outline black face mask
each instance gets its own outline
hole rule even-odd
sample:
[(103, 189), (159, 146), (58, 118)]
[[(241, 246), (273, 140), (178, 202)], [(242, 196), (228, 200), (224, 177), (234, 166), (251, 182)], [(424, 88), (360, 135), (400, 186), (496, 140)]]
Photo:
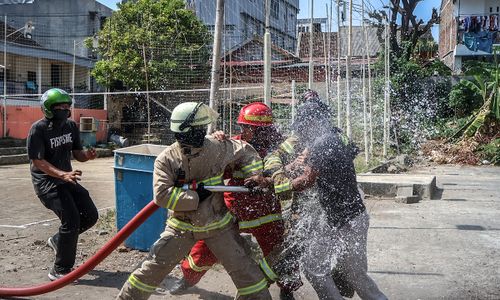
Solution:
[(185, 133), (175, 133), (175, 137), (176, 139), (180, 144), (190, 146), (196, 148), (201, 148), (203, 145), (206, 133), (206, 129), (204, 128), (197, 128), (195, 129), (191, 128), (191, 130)]
[(71, 111), (68, 109), (54, 109), (53, 111), (52, 109), (53, 116), (53, 120), (58, 121), (66, 121), (71, 115)]

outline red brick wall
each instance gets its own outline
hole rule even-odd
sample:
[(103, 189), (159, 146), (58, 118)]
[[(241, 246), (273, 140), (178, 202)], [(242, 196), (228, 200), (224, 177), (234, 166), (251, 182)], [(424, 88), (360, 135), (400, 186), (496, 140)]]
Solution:
[(443, 0), (443, 3), (440, 15), (441, 19), (439, 30), (439, 56), (444, 62), (447, 65), (452, 69), (454, 60), (453, 53), (449, 53), (454, 51), (457, 41), (457, 25), (456, 20), (453, 13), (455, 4), (453, 4), (453, 0)]

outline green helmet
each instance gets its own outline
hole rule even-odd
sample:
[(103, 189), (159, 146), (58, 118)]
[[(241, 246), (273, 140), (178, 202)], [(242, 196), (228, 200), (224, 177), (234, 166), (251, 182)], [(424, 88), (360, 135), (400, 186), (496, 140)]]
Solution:
[(48, 90), (42, 95), (41, 100), (41, 108), (46, 118), (50, 119), (54, 117), (53, 116), (52, 107), (57, 104), (62, 104), (66, 103), (70, 105), (73, 103), (71, 96), (62, 89), (54, 88)]
[(196, 126), (202, 126), (210, 124), (215, 121), (216, 121), (218, 117), (218, 113), (208, 106), (202, 103), (190, 102), (186, 102), (180, 104), (176, 106), (172, 112), (170, 122), (170, 128), (172, 132), (179, 133), (185, 133), (190, 131), (191, 127)]

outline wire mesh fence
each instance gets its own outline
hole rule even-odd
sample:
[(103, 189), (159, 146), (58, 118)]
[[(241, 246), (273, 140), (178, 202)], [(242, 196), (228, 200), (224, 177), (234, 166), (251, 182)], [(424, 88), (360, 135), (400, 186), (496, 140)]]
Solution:
[[(168, 125), (171, 110), (179, 103), (189, 101), (203, 101), (208, 104), (209, 96), (214, 25), (205, 24), (198, 35), (189, 35), (182, 31), (165, 32), (170, 22), (178, 22), (181, 18), (170, 18), (165, 21), (152, 20), (150, 12), (139, 12), (131, 19), (110, 17), (110, 13), (99, 11), (90, 15), (86, 13), (66, 14), (61, 13), (9, 15), (5, 16), (0, 31), (0, 36), (5, 41), (1, 60), (0, 90), (3, 97), (1, 111), (3, 118), (0, 127), (4, 137), (25, 138), (32, 123), (43, 116), (38, 108), (41, 93), (52, 87), (62, 88), (70, 93), (75, 101), (72, 116), (78, 124), (82, 118), (92, 118), (97, 141), (105, 142), (111, 134), (123, 135), (134, 143), (149, 142), (168, 144), (174, 140)], [(238, 133), (237, 116), (242, 106), (255, 101), (263, 101), (264, 42), (259, 36), (264, 33), (264, 26), (256, 26), (255, 19), (246, 18), (247, 26), (231, 26), (234, 7), (227, 10), (222, 38), (223, 45), (219, 74), (220, 90), (217, 95), (220, 117), (217, 127), (232, 136)], [(287, 135), (290, 131), (294, 99), (308, 87), (308, 58), (299, 56), (295, 23), (290, 23), (287, 28), (273, 31), (272, 60), (272, 106), (277, 126)], [(341, 96), (337, 97), (337, 71), (336, 50), (330, 52), (325, 48), (330, 37), (332, 48), (336, 45), (336, 38), (325, 33), (317, 36), (314, 43), (323, 43), (314, 48), (314, 81), (312, 86), (331, 107), (337, 119), (338, 98), (342, 102), (340, 106), (344, 108), (345, 82), (341, 81)], [(353, 137), (361, 144), (363, 127), (360, 69), (364, 62), (358, 60), (351, 92), (353, 99)], [(381, 129), (381, 104), (383, 100), (380, 94), (372, 98), (374, 130)], [(263, 9), (256, 2), (252, 14), (263, 15)], [(206, 1), (204, 6), (197, 7), (190, 13), (211, 9)], [(186, 27), (197, 26), (198, 22), (189, 18)], [(341, 114), (341, 128), (345, 123), (345, 109)], [(341, 68), (345, 77), (345, 59), (342, 57)]]

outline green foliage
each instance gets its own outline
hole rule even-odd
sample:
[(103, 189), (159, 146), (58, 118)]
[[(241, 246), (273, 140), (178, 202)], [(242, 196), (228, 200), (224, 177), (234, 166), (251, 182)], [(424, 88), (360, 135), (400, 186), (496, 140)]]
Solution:
[(470, 117), (465, 117), (457, 119), (446, 119), (444, 118), (438, 119), (434, 125), (434, 130), (429, 138), (435, 139), (444, 138), (451, 138), (458, 128), (462, 128), (471, 118)]
[(475, 110), (479, 108), (483, 104), (483, 100), (480, 94), (477, 93), (469, 87), (467, 81), (462, 80), (453, 87), (449, 95), (449, 106), (454, 110), (456, 117), (464, 117), (469, 115)]
[(493, 139), (490, 143), (480, 146), (478, 150), (480, 157), (489, 161), (493, 164), (496, 165), (500, 165), (500, 138), (495, 138), (497, 139)]
[[(390, 88), (391, 104), (391, 139), (396, 141), (400, 151), (411, 151), (417, 148), (424, 141), (426, 137), (434, 134), (434, 124), (441, 118), (445, 118), (451, 116), (453, 112), (449, 106), (448, 101), (448, 95), (451, 88), (451, 83), (449, 77), (450, 71), (441, 61), (436, 61), (423, 66), (413, 59), (407, 60), (404, 55), (398, 56), (393, 55), (391, 58), (391, 84)], [(374, 89), (383, 95), (383, 87), (379, 86), (384, 82), (376, 81)], [(377, 65), (378, 73), (383, 73), (383, 63), (378, 62)]]
[(359, 154), (354, 160), (354, 164), (356, 172), (357, 173), (365, 173), (369, 171), (380, 164), (382, 160), (382, 158), (380, 158), (374, 157), (369, 160), (367, 164), (365, 161), (365, 158), (363, 154)]
[(210, 35), (206, 27), (195, 15), (192, 11), (185, 9), (185, 3), (181, 0), (140, 0), (126, 2), (107, 20), (98, 36), (98, 46), (96, 50), (100, 58), (93, 69), (92, 74), (100, 84), (109, 87), (116, 82), (121, 82), (130, 89), (146, 89), (146, 70), (148, 77), (149, 89), (161, 89), (187, 86), (195, 82), (206, 81), (209, 77), (209, 63), (210, 51), (208, 46), (210, 42)]
[(440, 60), (437, 60), (437, 59), (422, 67), (424, 68), (422, 70), (422, 75), (427, 77), (432, 76), (451, 76), (452, 72), (450, 68)]
[(464, 84), (474, 92), (480, 94), (484, 102), (484, 103), (479, 112), (474, 115), (474, 119), (466, 128), (464, 132), (464, 136), (470, 137), (474, 135), (484, 126), (489, 126), (490, 115), (500, 121), (500, 66), (498, 62), (498, 56), (500, 53), (500, 47), (495, 46), (493, 51), (494, 57), (494, 63), (492, 64), (477, 63), (469, 67), (466, 72), (475, 79), (464, 81)]

